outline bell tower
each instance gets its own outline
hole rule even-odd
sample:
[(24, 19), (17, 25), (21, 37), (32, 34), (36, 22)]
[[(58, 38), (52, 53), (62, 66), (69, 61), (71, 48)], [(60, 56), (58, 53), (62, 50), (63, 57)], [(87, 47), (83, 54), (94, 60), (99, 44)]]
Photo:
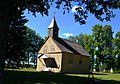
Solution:
[(58, 33), (59, 29), (56, 22), (55, 18), (54, 16), (49, 26), (48, 27), (48, 37), (52, 37), (53, 39), (57, 39), (58, 37), (58, 35), (59, 31)]

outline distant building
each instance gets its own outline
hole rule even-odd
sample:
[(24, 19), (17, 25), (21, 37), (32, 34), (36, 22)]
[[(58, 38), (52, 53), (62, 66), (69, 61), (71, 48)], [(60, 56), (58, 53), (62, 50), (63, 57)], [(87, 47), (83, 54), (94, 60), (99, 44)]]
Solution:
[(45, 41), (41, 48), (40, 49), (38, 53), (39, 53), (37, 61), (37, 69), (35, 70), (40, 71), (49, 71), (63, 73), (88, 73), (89, 71), (90, 61), (90, 57), (88, 53), (87, 53), (83, 47), (74, 42), (68, 40), (64, 40), (64, 39), (58, 37), (59, 29), (56, 22), (55, 17), (54, 17), (51, 22), (48, 28), (48, 36)]

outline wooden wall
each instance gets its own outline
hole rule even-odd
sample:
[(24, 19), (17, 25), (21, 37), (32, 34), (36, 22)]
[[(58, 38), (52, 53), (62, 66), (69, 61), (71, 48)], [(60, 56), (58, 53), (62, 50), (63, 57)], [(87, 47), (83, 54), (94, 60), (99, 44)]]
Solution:
[[(90, 58), (87, 56), (78, 55), (67, 53), (63, 53), (62, 64), (62, 72), (65, 73), (88, 73), (89, 71), (89, 63), (90, 65), (89, 61), (90, 63)], [(69, 56), (73, 56), (73, 62), (71, 65), (69, 62)], [(80, 60), (82, 60), (81, 64), (80, 61)]]

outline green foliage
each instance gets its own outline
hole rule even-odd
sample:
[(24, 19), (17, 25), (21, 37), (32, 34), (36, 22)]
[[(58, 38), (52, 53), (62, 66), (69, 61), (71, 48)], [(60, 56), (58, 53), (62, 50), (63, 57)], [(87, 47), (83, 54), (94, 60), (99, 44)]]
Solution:
[(113, 40), (113, 44), (114, 48), (113, 54), (115, 57), (115, 66), (118, 71), (120, 68), (120, 32), (117, 32), (116, 36)]
[(81, 24), (85, 24), (88, 16), (88, 13), (90, 13), (94, 15), (98, 20), (102, 21), (107, 20), (105, 21), (109, 21), (116, 15), (113, 12), (114, 9), (118, 9), (120, 8), (120, 4), (119, 0), (111, 0), (113, 1), (107, 0), (101, 0), (103, 1), (95, 0), (56, 0), (58, 1), (50, 0), (10, 0), (9, 3), (10, 4), (9, 7), (8, 11), (9, 9), (10, 23), (12, 20), (10, 19), (15, 19), (18, 14), (19, 16), (21, 11), (22, 12), (27, 9), (29, 14), (31, 12), (36, 18), (36, 13), (40, 13), (43, 17), (43, 15), (48, 15), (49, 10), (52, 4), (56, 4), (56, 8), (62, 8), (63, 10), (63, 14), (65, 14), (65, 13), (70, 11), (74, 5), (72, 4), (75, 4), (79, 6), (76, 10), (77, 11), (74, 15), (75, 21), (80, 23)]
[[(26, 28), (25, 32), (26, 32), (25, 36), (26, 36), (24, 40), (26, 45), (27, 46), (23, 46), (25, 47), (25, 51), (27, 58), (26, 56), (27, 59), (26, 60), (28, 63), (28, 68), (29, 66), (29, 62), (35, 63), (33, 64), (36, 65), (37, 59), (37, 57), (38, 51), (43, 42), (43, 38), (40, 37), (39, 34), (35, 34), (37, 33), (33, 30), (29, 28)], [(30, 60), (31, 60), (31, 61), (30, 62)]]
[(75, 20), (75, 21), (80, 23), (81, 24), (85, 24), (86, 22), (87, 16), (88, 18), (88, 13), (90, 13), (94, 15), (98, 20), (102, 21), (107, 20), (105, 21), (110, 21), (115, 15), (113, 12), (114, 9), (118, 9), (120, 8), (120, 4), (119, 0), (111, 0), (113, 1), (109, 0), (101, 0), (103, 1), (97, 0), (69, 0), (71, 1), (64, 0), (60, 0), (56, 2), (57, 6), (55, 7), (60, 8), (61, 6), (62, 5), (63, 5), (64, 13), (67, 11), (68, 12), (70, 11), (73, 5), (72, 3), (75, 2), (73, 3), (79, 6), (79, 8), (76, 8), (77, 13), (74, 14)]
[(8, 57), (7, 55), (6, 60), (10, 66), (12, 63), (12, 68), (14, 64), (15, 65), (19, 68), (20, 61), (21, 63), (22, 61), (24, 65), (24, 62), (30, 59), (30, 54), (33, 59), (34, 57), (34, 63), (36, 63), (37, 55), (38, 50), (40, 46), (43, 41), (43, 39), (37, 34), (36, 33), (36, 32), (31, 29), (24, 26), (25, 27), (19, 28), (11, 28), (10, 27), (9, 32), (8, 36), (9, 34), (8, 45)]
[(101, 26), (103, 25), (97, 25), (93, 26), (92, 30), (93, 32), (92, 37), (93, 35), (94, 43), (94, 48), (98, 48), (97, 51), (96, 49), (94, 54), (97, 55), (97, 62), (98, 62), (97, 66), (100, 71), (99, 67), (100, 65), (100, 63), (105, 64), (106, 64), (108, 69), (111, 69), (109, 68), (113, 67), (113, 60), (114, 62), (112, 55), (112, 49), (113, 51), (112, 46), (112, 42), (113, 38), (112, 33), (113, 35), (112, 28), (110, 25)]

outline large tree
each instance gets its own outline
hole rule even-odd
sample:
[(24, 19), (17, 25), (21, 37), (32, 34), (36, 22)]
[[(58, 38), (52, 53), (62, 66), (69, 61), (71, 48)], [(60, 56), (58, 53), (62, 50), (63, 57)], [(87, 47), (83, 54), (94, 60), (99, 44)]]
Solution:
[(90, 54), (90, 59), (91, 69), (94, 63), (94, 45), (93, 40), (91, 35), (88, 35), (84, 34), (83, 38), (83, 42), (85, 50)]
[(3, 77), (4, 63), (4, 56), (6, 56), (7, 52), (6, 53), (7, 49), (7, 45), (6, 47), (7, 41), (6, 42), (7, 38), (8, 24), (8, 0), (0, 0), (0, 83), (2, 83), (1, 80), (2, 76)]
[(103, 56), (101, 52), (102, 52), (103, 48), (103, 41), (102, 36), (103, 32), (102, 28), (103, 29), (102, 25), (95, 25), (95, 27), (94, 25), (92, 29), (93, 33), (92, 34), (94, 47), (94, 55), (97, 57), (94, 59), (98, 60), (96, 62), (97, 66), (96, 67), (98, 70), (99, 68), (100, 63), (104, 60), (102, 60), (104, 56)]
[(112, 42), (113, 38), (112, 33), (113, 35), (112, 28), (110, 25), (101, 26), (103, 25), (95, 25), (95, 27), (94, 25), (92, 29), (93, 33), (92, 33), (94, 44), (94, 49), (95, 49), (94, 53), (97, 57), (97, 67), (96, 67), (99, 71), (101, 66), (100, 65), (106, 64), (108, 69), (112, 68), (113, 63), (112, 50)]
[(109, 25), (105, 25), (103, 28), (103, 32), (102, 36), (103, 42), (103, 49), (102, 53), (104, 57), (105, 62), (104, 60), (103, 62), (107, 65), (107, 69), (113, 68), (114, 64), (114, 56), (112, 55), (113, 47), (113, 34), (112, 27)]
[(117, 70), (120, 70), (120, 32), (117, 32), (115, 37), (113, 41), (113, 43), (114, 49), (113, 54), (115, 57), (115, 66)]
[(29, 67), (30, 57), (31, 54), (33, 59), (34, 57), (34, 61), (36, 64), (35, 60), (36, 60), (38, 50), (43, 41), (43, 39), (38, 35), (40, 34), (38, 34), (33, 30), (25, 26), (21, 27), (23, 28), (11, 28), (9, 29), (8, 38), (8, 56), (6, 58), (7, 64), (9, 68), (11, 64), (13, 68), (13, 64), (14, 66), (15, 64), (18, 69), (21, 61), (24, 65), (26, 61), (28, 63), (28, 67)]
[[(29, 68), (30, 62), (34, 63), (35, 66), (36, 64), (36, 63), (38, 52), (39, 49), (44, 40), (42, 40), (44, 39), (40, 37), (40, 35), (33, 30), (29, 28), (26, 28), (26, 39), (24, 41), (26, 45), (27, 46), (23, 46), (25, 47), (25, 51), (27, 59), (26, 60), (28, 64), (27, 68), (28, 66)], [(30, 60), (30, 58), (31, 58), (31, 59)]]

